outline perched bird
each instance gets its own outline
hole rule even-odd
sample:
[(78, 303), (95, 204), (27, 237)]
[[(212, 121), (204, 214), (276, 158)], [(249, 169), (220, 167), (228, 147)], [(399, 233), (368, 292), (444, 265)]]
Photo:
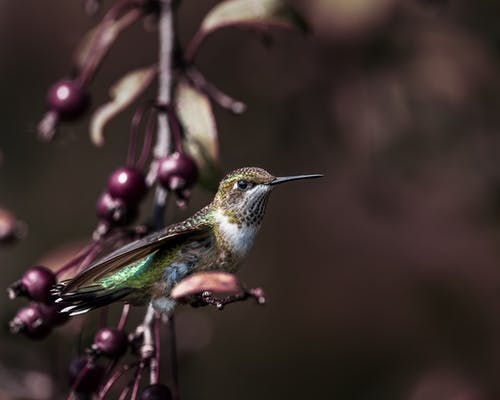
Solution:
[(55, 290), (57, 301), (66, 306), (62, 311), (75, 315), (121, 300), (132, 303), (144, 303), (150, 300), (154, 309), (160, 313), (171, 314), (177, 302), (169, 296), (172, 289), (177, 283), (194, 272), (211, 271), (235, 272), (250, 249), (263, 220), (267, 201), (272, 190), (276, 185), (294, 180), (322, 177), (318, 174), (283, 177), (275, 177), (261, 168), (248, 167), (235, 170), (224, 177), (212, 202), (186, 220), (169, 226), (121, 248), (95, 263), (75, 277), (58, 285)]

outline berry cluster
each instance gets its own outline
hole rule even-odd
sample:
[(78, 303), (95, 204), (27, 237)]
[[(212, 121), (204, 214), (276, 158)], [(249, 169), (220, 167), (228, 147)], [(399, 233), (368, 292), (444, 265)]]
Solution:
[(144, 175), (141, 171), (133, 167), (123, 167), (116, 170), (109, 178), (106, 191), (100, 197), (97, 203), (97, 215), (100, 220), (110, 225), (115, 225), (119, 226), (128, 224), (134, 220), (138, 214), (138, 205), (147, 192), (147, 188)]
[[(79, 47), (72, 75), (58, 81), (49, 88), (46, 98), (47, 112), (38, 125), (39, 138), (46, 140), (54, 140), (59, 123), (73, 122), (91, 109), (90, 85), (111, 46), (125, 28), (152, 16), (159, 24), (159, 55), (157, 64), (130, 72), (110, 89), (111, 100), (93, 112), (90, 127), (91, 140), (97, 145), (102, 145), (102, 130), (107, 121), (138, 99), (158, 74), (159, 80), (157, 100), (150, 100), (139, 106), (132, 120), (128, 155), (125, 164), (111, 174), (96, 206), (98, 224), (89, 243), (71, 260), (55, 271), (42, 266), (35, 266), (27, 270), (20, 280), (12, 284), (8, 290), (10, 298), (27, 297), (31, 302), (19, 310), (10, 324), (11, 331), (36, 339), (43, 339), (57, 326), (69, 320), (51, 294), (51, 290), (63, 276), (75, 275), (89, 267), (98, 257), (147, 233), (144, 225), (130, 227), (140, 214), (140, 205), (147, 197), (148, 190), (155, 189), (155, 200), (152, 225), (162, 227), (167, 194), (172, 193), (181, 207), (186, 204), (193, 186), (197, 181), (209, 187), (218, 179), (218, 145), (216, 125), (212, 109), (213, 102), (236, 114), (243, 113), (245, 105), (224, 93), (206, 79), (195, 65), (195, 57), (202, 42), (216, 30), (229, 26), (253, 27), (260, 29), (273, 26), (292, 27), (301, 19), (280, 0), (263, 0), (263, 7), (250, 7), (238, 0), (224, 0), (210, 11), (185, 49), (175, 37), (175, 18), (179, 1), (137, 0), (115, 0), (91, 34), (86, 36)], [(72, 360), (70, 367), (70, 385), (73, 392), (86, 399), (95, 393), (102, 400), (119, 380), (130, 371), (134, 371), (133, 377), (121, 391), (120, 398), (151, 400), (173, 398), (169, 388), (159, 382), (160, 347), (160, 319), (148, 310), (142, 324), (128, 334), (125, 330), (129, 307), (125, 305), (117, 327), (109, 327), (105, 321), (84, 355)], [(205, 296), (193, 304), (212, 304), (221, 309), (226, 304), (251, 297), (262, 299), (262, 295), (244, 291), (240, 295), (219, 299)], [(139, 157), (135, 159), (139, 127), (144, 115), (149, 115), (145, 125), (143, 145)], [(95, 14), (101, 6), (101, 0), (83, 0), (87, 12)], [(12, 224), (4, 228), (0, 217), (0, 238), (12, 236)], [(148, 368), (151, 373), (149, 385), (140, 390), (142, 375)], [(129, 363), (119, 363), (128, 351), (135, 360)], [(178, 399), (178, 387), (172, 386), (173, 396)], [(151, 148), (155, 133), (157, 138), (154, 154)]]
[(30, 304), (20, 309), (14, 318), (10, 323), (10, 328), (13, 333), (24, 333), (29, 337), (35, 339), (40, 339), (46, 337), (51, 331), (54, 326), (60, 325), (67, 321), (68, 315), (59, 313), (60, 307), (50, 302), (50, 292), (56, 281), (56, 277), (54, 273), (46, 267), (40, 266), (36, 266), (27, 270), (19, 281), (12, 284), (8, 289), (9, 298), (13, 299), (19, 296), (23, 296), (33, 301)]
[[(26, 297), (32, 302), (20, 309), (10, 324), (12, 333), (22, 333), (33, 339), (41, 339), (47, 336), (53, 328), (68, 321), (68, 314), (60, 313), (61, 307), (51, 296), (51, 290), (58, 282), (58, 277), (72, 271), (78, 272), (88, 267), (104, 247), (110, 243), (119, 242), (117, 238), (128, 240), (139, 237), (148, 231), (138, 227), (133, 229), (126, 227), (138, 217), (140, 203), (145, 199), (149, 186), (158, 182), (162, 189), (176, 194), (179, 200), (185, 202), (189, 196), (189, 189), (197, 181), (198, 167), (192, 158), (183, 151), (182, 136), (182, 128), (174, 113), (166, 106), (160, 106), (148, 101), (149, 107), (140, 106), (137, 113), (144, 114), (150, 107), (155, 111), (153, 116), (165, 112), (171, 127), (172, 141), (176, 150), (151, 163), (152, 182), (148, 185), (143, 169), (150, 155), (150, 141), (152, 123), (147, 125), (143, 147), (139, 160), (134, 161), (135, 149), (138, 132), (138, 121), (135, 117), (132, 122), (128, 155), (125, 166), (118, 168), (109, 177), (105, 189), (97, 201), (96, 212), (99, 222), (93, 236), (93, 241), (74, 258), (55, 272), (43, 266), (36, 266), (27, 270), (20, 280), (12, 284), (9, 289), (9, 298)], [(85, 395), (97, 393), (102, 399), (118, 379), (119, 375), (135, 368), (140, 372), (135, 375), (140, 376), (145, 368), (153, 369), (153, 365), (160, 364), (156, 354), (142, 350), (141, 335), (129, 337), (124, 329), (128, 307), (124, 311), (124, 317), (117, 328), (105, 327), (98, 331), (91, 346), (87, 350), (87, 354), (72, 361), (70, 367), (70, 385), (73, 392)], [(139, 394), (139, 385), (133, 384), (134, 398), (145, 399), (171, 399), (169, 387), (154, 381)], [(122, 358), (129, 348), (133, 349), (140, 363), (126, 364), (113, 375), (113, 371), (107, 370), (98, 360), (103, 357), (110, 359), (115, 363)], [(69, 106), (57, 108), (58, 114), (69, 110)], [(57, 97), (52, 88), (49, 93), (49, 98)]]

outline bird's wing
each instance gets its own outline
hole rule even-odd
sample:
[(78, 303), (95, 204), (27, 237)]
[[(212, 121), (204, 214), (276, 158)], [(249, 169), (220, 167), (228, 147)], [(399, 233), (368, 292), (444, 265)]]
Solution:
[(128, 244), (118, 249), (107, 256), (95, 262), (82, 272), (70, 280), (62, 282), (56, 289), (54, 295), (63, 297), (66, 294), (77, 291), (82, 288), (90, 286), (101, 278), (111, 274), (122, 267), (138, 261), (149, 255), (160, 247), (169, 246), (177, 246), (187, 239), (199, 240), (208, 236), (211, 233), (209, 224), (197, 223), (193, 223), (193, 218), (199, 216), (199, 212), (189, 219), (180, 223), (172, 225), (160, 231), (151, 234), (143, 238)]

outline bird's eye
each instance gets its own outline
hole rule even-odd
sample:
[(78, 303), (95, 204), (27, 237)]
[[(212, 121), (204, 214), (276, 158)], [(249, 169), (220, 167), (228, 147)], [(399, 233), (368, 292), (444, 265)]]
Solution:
[(249, 182), (245, 180), (242, 179), (237, 182), (237, 187), (241, 190), (245, 190), (249, 188), (250, 186)]

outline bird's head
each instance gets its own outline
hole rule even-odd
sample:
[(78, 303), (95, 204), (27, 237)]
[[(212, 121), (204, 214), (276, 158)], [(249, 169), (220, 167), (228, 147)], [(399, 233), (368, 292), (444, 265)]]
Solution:
[(275, 177), (264, 169), (256, 167), (244, 167), (236, 170), (226, 175), (220, 183), (218, 190), (214, 199), (214, 205), (219, 209), (232, 218), (234, 218), (236, 223), (244, 223), (248, 225), (259, 225), (263, 217), (269, 194), (276, 185), (293, 180), (313, 178), (321, 177), (322, 175), (315, 174), (284, 177)]

